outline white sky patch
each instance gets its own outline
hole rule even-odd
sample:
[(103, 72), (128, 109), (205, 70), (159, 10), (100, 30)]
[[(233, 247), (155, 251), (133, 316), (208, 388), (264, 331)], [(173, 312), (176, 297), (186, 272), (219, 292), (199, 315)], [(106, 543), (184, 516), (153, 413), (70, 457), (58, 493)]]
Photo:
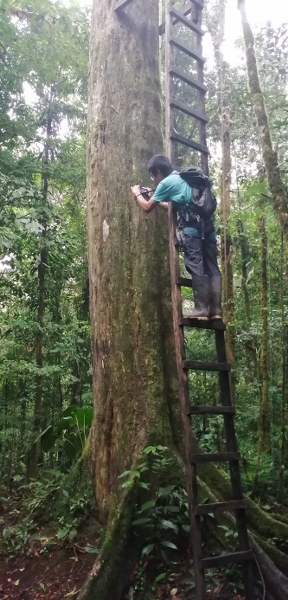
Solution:
[(22, 86), (24, 95), (25, 95), (25, 99), (28, 104), (32, 106), (36, 104), (37, 104), (38, 100), (39, 100), (38, 97), (33, 88), (28, 82), (23, 82)]
[[(251, 26), (254, 29), (264, 25), (270, 21), (273, 27), (278, 27), (283, 23), (288, 22), (288, 4), (287, 0), (246, 0), (246, 10), (248, 19)], [(240, 13), (237, 8), (237, 0), (228, 0), (226, 8), (226, 27), (225, 40), (223, 47), (224, 58), (232, 65), (238, 65), (241, 59), (241, 53), (240, 49), (235, 47), (236, 40), (242, 37), (242, 30)], [(211, 44), (204, 37), (204, 55), (209, 59), (213, 54)], [(79, 4), (86, 7), (92, 7), (93, 0), (78, 0)], [(130, 9), (127, 6), (127, 11)]]
[[(247, 16), (252, 26), (264, 24), (269, 20), (275, 27), (285, 22), (288, 21), (288, 4), (287, 0), (246, 0), (246, 6)], [(228, 0), (227, 5), (227, 21), (230, 33), (236, 32), (234, 37), (237, 38), (241, 32), (241, 27), (240, 14), (237, 8), (237, 0)], [(92, 7), (93, 0), (78, 0), (80, 6)]]
[[(273, 2), (266, 0), (246, 0), (246, 11), (248, 20), (253, 30), (257, 30), (269, 22), (275, 27), (279, 27), (283, 23), (288, 22), (288, 4), (287, 0), (273, 0)], [(243, 37), (241, 21), (241, 16), (236, 6), (237, 4), (236, 0), (228, 0), (226, 8), (226, 20), (225, 41), (223, 45), (223, 53), (226, 60), (232, 65), (237, 65), (241, 60), (241, 50), (235, 47), (235, 43), (238, 39)]]

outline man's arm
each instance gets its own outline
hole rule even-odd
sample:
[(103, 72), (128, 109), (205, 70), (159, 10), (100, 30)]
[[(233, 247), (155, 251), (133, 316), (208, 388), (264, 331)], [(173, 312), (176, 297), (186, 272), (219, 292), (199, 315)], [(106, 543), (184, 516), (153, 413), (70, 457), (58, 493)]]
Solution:
[(136, 185), (131, 188), (137, 202), (144, 212), (147, 214), (154, 210), (159, 203), (151, 199), (147, 200), (146, 199), (140, 192), (140, 185)]

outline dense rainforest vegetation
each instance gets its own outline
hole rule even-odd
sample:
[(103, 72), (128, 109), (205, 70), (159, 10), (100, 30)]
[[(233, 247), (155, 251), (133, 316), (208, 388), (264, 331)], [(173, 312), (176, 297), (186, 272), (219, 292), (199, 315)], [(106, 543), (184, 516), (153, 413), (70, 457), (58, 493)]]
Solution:
[[(90, 306), (94, 376), (91, 361), (86, 204), (86, 172), (89, 12), (75, 4), (49, 0), (2, 0), (0, 11), (0, 417), (1, 526), (0, 553), (4, 576), (0, 583), (3, 598), (37, 598), (75, 597), (99, 551), (104, 564), (116, 534), (120, 548), (110, 577), (116, 594), (106, 591), (107, 573), (103, 575), (96, 599), (154, 600), (170, 596), (183, 599), (194, 590), (189, 550), (189, 522), (183, 472), (173, 348), (169, 282), (167, 226), (163, 215), (140, 216), (128, 194), (136, 176), (147, 184), (146, 163), (152, 152), (162, 151), (161, 98), (156, 31), (158, 6), (151, 0), (145, 14), (135, 0), (138, 28), (147, 27), (148, 44), (130, 33), (104, 10), (104, 1), (94, 2), (90, 48), (90, 74), (88, 116), (88, 235), (90, 274)], [(288, 257), (286, 211), (269, 180), (257, 109), (260, 92), (266, 108), (270, 134), (284, 188), (288, 182), (287, 23), (275, 28), (270, 23), (254, 32), (260, 91), (247, 83), (247, 39), (237, 41), (242, 57), (236, 67), (226, 62), (222, 52), (226, 1), (206, 0), (204, 26), (214, 49), (206, 70), (210, 168), (219, 200), (217, 218), (228, 351), (231, 360), (244, 491), (251, 501), (249, 519), (254, 539), (288, 578), (287, 446), (288, 335), (287, 316)], [(28, 582), (21, 579), (38, 559), (43, 566), (59, 548), (75, 555), (83, 570), (74, 577), (64, 567), (56, 587), (39, 576)], [(200, 417), (193, 422), (193, 432), (206, 451), (222, 451), (224, 437), (222, 421)], [(220, 574), (210, 572), (211, 598), (241, 598), (242, 582), (236, 570), (228, 569)], [(207, 516), (207, 544), (213, 552), (229, 545), (234, 534), (231, 522), (217, 523)], [(191, 385), (199, 399), (216, 403), (218, 392), (216, 376), (191, 374)], [(211, 340), (197, 331), (186, 338), (192, 356), (209, 358), (213, 352)], [(212, 474), (207, 482), (201, 473), (203, 498), (219, 493)], [(127, 544), (133, 546), (137, 558), (122, 566)], [(115, 516), (124, 496), (124, 518), (118, 523)], [(78, 597), (94, 598), (89, 582)], [(179, 130), (187, 128), (185, 118), (178, 122)], [(187, 101), (184, 83), (178, 92)], [(92, 378), (97, 402), (93, 405)], [(62, 553), (58, 561), (72, 560)], [(20, 566), (11, 577), (12, 564)], [(30, 563), (19, 563), (26, 554)], [(184, 305), (190, 311), (188, 294)]]

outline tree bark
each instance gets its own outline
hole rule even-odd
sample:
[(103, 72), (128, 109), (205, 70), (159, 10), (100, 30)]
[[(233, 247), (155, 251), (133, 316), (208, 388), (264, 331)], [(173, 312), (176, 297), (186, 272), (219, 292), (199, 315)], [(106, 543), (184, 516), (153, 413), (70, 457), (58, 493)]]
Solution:
[(162, 150), (160, 92), (158, 56), (158, 7), (154, 0), (136, 0), (117, 16), (112, 1), (96, 0), (93, 7), (91, 44), (88, 119), (88, 231), (93, 370), (95, 414), (90, 437), (91, 463), (94, 476), (96, 499), (100, 514), (104, 521), (113, 510), (121, 495), (118, 477), (126, 469), (130, 468), (147, 442), (155, 440), (170, 444), (175, 434), (174, 404), (177, 399), (172, 325), (170, 298), (167, 217), (165, 212), (159, 209), (147, 217), (139, 209), (131, 195), (130, 186), (134, 183), (147, 181), (146, 165), (150, 156)]

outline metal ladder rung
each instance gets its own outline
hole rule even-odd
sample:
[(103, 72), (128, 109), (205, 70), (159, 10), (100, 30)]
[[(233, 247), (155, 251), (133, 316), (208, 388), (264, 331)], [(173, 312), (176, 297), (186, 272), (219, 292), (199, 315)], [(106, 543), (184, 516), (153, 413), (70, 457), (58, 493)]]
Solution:
[(231, 370), (231, 366), (227, 363), (215, 362), (196, 361), (196, 360), (187, 359), (182, 362), (183, 369), (210, 371), (230, 372), (229, 371)]
[(194, 515), (204, 515), (217, 512), (235, 511), (241, 509), (245, 509), (246, 504), (244, 500), (232, 500), (230, 501), (220, 502), (216, 503), (212, 503), (202, 504), (192, 507), (192, 511)]
[(212, 568), (216, 566), (224, 566), (230, 564), (243, 562), (253, 560), (254, 556), (252, 550), (244, 550), (246, 551), (241, 551), (223, 555), (222, 556), (212, 557), (201, 559), (200, 564), (203, 569)]
[(170, 104), (171, 108), (173, 108), (182, 112), (204, 123), (208, 123), (208, 117), (204, 114), (198, 112), (186, 105), (178, 101), (173, 100)]
[(190, 278), (179, 277), (177, 281), (177, 283), (179, 286), (188, 287), (192, 287), (192, 279)]
[(219, 319), (215, 320), (207, 320), (209, 321), (199, 320), (188, 316), (182, 318), (180, 324), (180, 326), (195, 328), (211, 330), (218, 331), (224, 331), (226, 330), (226, 326), (224, 322), (223, 321)]
[(119, 12), (127, 6), (133, 1), (131, 0), (119, 0), (114, 9), (117, 14)]
[(174, 140), (176, 142), (183, 144), (205, 154), (209, 154), (208, 148), (192, 140), (193, 139), (186, 138), (175, 132), (174, 132), (170, 135), (170, 139)]
[(169, 70), (169, 76), (178, 78), (189, 85), (195, 88), (204, 93), (206, 93), (207, 89), (205, 85), (201, 83), (196, 79), (191, 77), (180, 71), (174, 67)]
[(205, 60), (203, 57), (196, 52), (180, 43), (179, 41), (172, 37), (171, 37), (169, 41), (169, 43), (179, 50), (183, 52), (189, 56), (202, 64), (204, 64)]
[(187, 19), (185, 14), (180, 12), (173, 8), (170, 12), (170, 15), (176, 19), (173, 25), (177, 24), (177, 22), (180, 22), (189, 28), (196, 33), (202, 36), (204, 35), (204, 31), (195, 23), (194, 22)]
[(212, 453), (194, 454), (190, 456), (190, 460), (191, 464), (203, 463), (212, 462), (221, 462), (240, 461), (240, 456), (239, 452), (226, 452), (222, 453)]
[(193, 414), (198, 415), (204, 414), (209, 415), (223, 415), (227, 414), (229, 415), (233, 415), (235, 414), (235, 410), (233, 406), (226, 406), (220, 405), (220, 406), (198, 405), (192, 405), (187, 413), (187, 417), (188, 416)]

